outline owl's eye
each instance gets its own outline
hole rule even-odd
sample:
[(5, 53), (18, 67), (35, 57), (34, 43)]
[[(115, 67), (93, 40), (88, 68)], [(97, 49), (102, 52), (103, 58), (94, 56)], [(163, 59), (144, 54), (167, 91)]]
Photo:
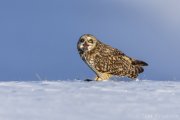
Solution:
[(93, 43), (93, 40), (91, 39), (87, 41), (90, 43)]
[(84, 42), (85, 41), (82, 37), (82, 39), (80, 39), (80, 42)]

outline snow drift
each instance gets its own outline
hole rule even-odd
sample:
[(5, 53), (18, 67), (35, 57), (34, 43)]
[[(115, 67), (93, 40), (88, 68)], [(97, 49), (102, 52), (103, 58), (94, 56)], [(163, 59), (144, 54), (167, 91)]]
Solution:
[(138, 81), (123, 81), (87, 82), (82, 81), (78, 80), (68, 81), (52, 81), (10, 82), (0, 82), (0, 120), (153, 120), (180, 120), (180, 82), (172, 81), (152, 81), (148, 80)]

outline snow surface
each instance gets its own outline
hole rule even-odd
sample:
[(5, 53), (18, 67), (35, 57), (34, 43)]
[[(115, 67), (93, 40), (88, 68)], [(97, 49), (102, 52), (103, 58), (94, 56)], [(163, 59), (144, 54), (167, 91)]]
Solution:
[(15, 82), (0, 82), (0, 120), (180, 120), (180, 82), (172, 81), (152, 81), (148, 80), (138, 81), (116, 81), (94, 82), (86, 82), (78, 80), (72, 80), (65, 81), (61, 80), (59, 81), (47, 81)]

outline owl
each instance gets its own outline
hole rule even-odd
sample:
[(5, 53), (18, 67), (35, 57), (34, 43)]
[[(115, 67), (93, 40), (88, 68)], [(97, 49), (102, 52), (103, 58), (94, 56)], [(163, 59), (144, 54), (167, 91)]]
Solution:
[(107, 80), (111, 77), (114, 76), (127, 77), (133, 79), (135, 79), (139, 76), (137, 75), (141, 73), (144, 71), (143, 66), (147, 66), (149, 65), (145, 62), (140, 60), (137, 60), (126, 55), (124, 53), (117, 49), (103, 43), (94, 36), (90, 34), (84, 34), (84, 35), (80, 37), (78, 43), (77, 42), (77, 47), (79, 54), (82, 59), (96, 75), (96, 76), (95, 80), (99, 81), (103, 80)]

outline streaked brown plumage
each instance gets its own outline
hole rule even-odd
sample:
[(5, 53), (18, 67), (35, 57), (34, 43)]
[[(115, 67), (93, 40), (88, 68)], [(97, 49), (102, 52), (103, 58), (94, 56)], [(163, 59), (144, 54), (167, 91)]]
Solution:
[(88, 34), (84, 34), (86, 35), (81, 36), (78, 42), (77, 47), (77, 48), (82, 59), (96, 74), (98, 76), (94, 79), (97, 80), (106, 80), (110, 78), (110, 77), (114, 75), (117, 76), (125, 76), (133, 79), (137, 78), (138, 74), (143, 72), (144, 71), (143, 66), (147, 66), (148, 64), (142, 61), (134, 59), (125, 55), (125, 54), (117, 49), (105, 44), (98, 40), (97, 39), (97, 38), (92, 35)]

